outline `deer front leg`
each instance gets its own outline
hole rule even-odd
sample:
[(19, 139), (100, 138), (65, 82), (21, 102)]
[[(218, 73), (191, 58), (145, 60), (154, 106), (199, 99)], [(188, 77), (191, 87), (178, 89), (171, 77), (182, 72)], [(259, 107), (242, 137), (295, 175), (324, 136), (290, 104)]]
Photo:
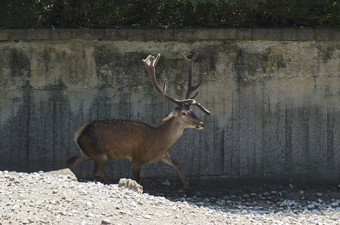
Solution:
[(160, 160), (163, 162), (166, 164), (167, 164), (173, 167), (174, 168), (175, 168), (179, 175), (183, 183), (185, 189), (190, 189), (189, 186), (189, 184), (186, 178), (183, 174), (180, 168), (176, 162), (170, 158), (169, 154), (167, 154)]
[(140, 172), (142, 167), (140, 163), (137, 161), (132, 161), (129, 163), (131, 163), (133, 175), (133, 178), (138, 184), (140, 180)]
[(106, 159), (99, 158), (94, 160), (95, 165), (94, 166), (94, 171), (93, 173), (95, 178), (100, 180), (101, 181), (105, 184), (111, 184), (112, 182), (108, 179), (105, 177), (104, 172), (105, 167)]

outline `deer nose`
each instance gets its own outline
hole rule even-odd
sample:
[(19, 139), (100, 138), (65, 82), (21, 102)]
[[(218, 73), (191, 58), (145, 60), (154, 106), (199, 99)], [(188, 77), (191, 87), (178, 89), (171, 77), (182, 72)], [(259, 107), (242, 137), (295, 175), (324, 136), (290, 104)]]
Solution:
[(196, 124), (196, 129), (200, 130), (204, 129), (204, 124), (205, 123), (201, 122), (197, 125)]

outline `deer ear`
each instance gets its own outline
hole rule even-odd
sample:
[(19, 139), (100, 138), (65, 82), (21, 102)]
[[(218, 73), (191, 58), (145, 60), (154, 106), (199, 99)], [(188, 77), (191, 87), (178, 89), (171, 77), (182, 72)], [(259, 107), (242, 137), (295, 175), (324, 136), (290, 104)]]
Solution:
[(175, 113), (174, 112), (170, 112), (170, 113), (160, 121), (165, 122), (175, 117)]

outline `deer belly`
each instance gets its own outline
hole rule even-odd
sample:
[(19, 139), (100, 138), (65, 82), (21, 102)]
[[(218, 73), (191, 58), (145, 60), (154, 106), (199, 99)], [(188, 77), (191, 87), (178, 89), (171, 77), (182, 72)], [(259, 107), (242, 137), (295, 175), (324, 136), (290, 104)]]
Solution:
[(106, 142), (105, 146), (104, 147), (108, 157), (108, 159), (113, 160), (118, 160), (131, 159), (132, 157), (133, 152), (140, 147), (135, 141), (131, 140), (127, 140), (123, 138), (119, 139), (112, 139)]
[(108, 158), (108, 159), (113, 160), (118, 160), (131, 159), (131, 149), (129, 145), (127, 144), (128, 145), (112, 146), (107, 146), (106, 151)]

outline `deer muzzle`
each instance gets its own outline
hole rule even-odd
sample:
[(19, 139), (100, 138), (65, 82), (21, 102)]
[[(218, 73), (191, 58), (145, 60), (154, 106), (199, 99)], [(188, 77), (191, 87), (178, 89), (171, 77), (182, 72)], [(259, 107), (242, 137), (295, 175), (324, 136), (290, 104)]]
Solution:
[(204, 129), (204, 123), (202, 122), (200, 122), (199, 125), (196, 125), (196, 129), (200, 130)]

